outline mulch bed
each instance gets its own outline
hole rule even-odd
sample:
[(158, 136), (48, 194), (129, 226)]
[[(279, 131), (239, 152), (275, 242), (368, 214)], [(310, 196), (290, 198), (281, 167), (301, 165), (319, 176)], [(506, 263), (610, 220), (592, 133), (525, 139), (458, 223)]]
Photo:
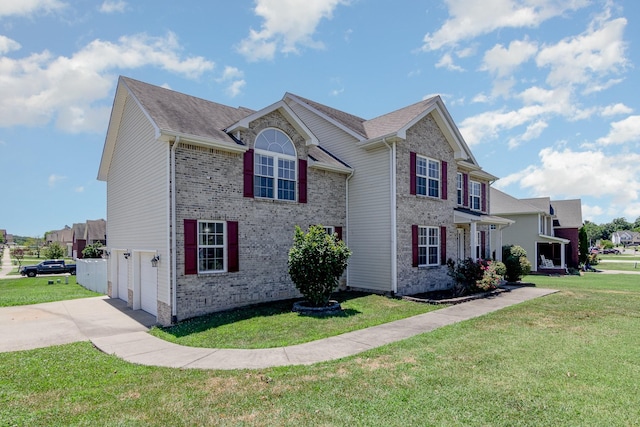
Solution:
[(401, 297), (403, 299), (416, 302), (432, 304), (457, 304), (477, 299), (486, 298), (494, 296), (504, 292), (510, 292), (514, 287), (529, 286), (535, 286), (535, 284), (517, 282), (519, 283), (508, 283), (496, 289), (490, 291), (471, 294), (463, 296), (455, 297), (451, 290), (444, 290), (434, 291), (405, 296)]

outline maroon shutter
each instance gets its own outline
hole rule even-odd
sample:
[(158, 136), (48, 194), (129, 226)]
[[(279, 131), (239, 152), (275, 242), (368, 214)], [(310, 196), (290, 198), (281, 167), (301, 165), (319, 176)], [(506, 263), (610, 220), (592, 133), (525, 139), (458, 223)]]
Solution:
[(469, 198), (469, 183), (468, 174), (463, 174), (463, 206), (468, 208), (470, 203)]
[(416, 195), (416, 153), (414, 152), (410, 152), (410, 194), (415, 195)]
[(482, 259), (486, 259), (486, 233), (485, 231), (481, 231), (480, 235), (481, 239), (480, 237), (481, 243), (480, 241), (481, 247), (481, 257)]
[(481, 208), (482, 212), (486, 212), (486, 191), (487, 193), (486, 183), (482, 183), (481, 186)]
[(418, 248), (418, 239), (419, 241), (418, 234), (419, 230), (418, 229), (418, 225), (412, 225), (412, 266), (414, 267), (418, 267), (419, 263)]
[(447, 162), (442, 160), (441, 165), (441, 199), (443, 200), (447, 200), (448, 195), (447, 194), (448, 189), (447, 186)]
[(298, 192), (299, 190), (298, 199), (298, 203), (307, 203), (307, 161), (299, 158), (298, 163), (299, 172), (298, 185), (299, 185)]
[(442, 265), (446, 265), (447, 258), (446, 249), (446, 227), (441, 225), (440, 230), (440, 249), (441, 263)]
[(343, 240), (343, 227), (334, 227), (334, 230), (337, 236), (338, 240)]
[(227, 221), (227, 244), (228, 248), (227, 261), (227, 266), (228, 272), (235, 272), (239, 271), (239, 256), (238, 233), (238, 221)]
[(198, 247), (197, 240), (197, 220), (185, 219), (184, 222), (184, 241), (185, 263), (185, 275), (197, 274)]
[(254, 172), (254, 150), (249, 148), (244, 154), (243, 170), (244, 178), (244, 197), (254, 198), (254, 184), (253, 180)]

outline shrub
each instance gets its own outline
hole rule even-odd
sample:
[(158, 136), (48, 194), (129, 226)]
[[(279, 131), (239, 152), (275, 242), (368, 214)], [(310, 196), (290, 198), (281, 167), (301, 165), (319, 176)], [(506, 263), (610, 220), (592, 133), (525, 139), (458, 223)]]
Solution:
[(43, 253), (46, 259), (62, 259), (65, 255), (65, 250), (62, 245), (58, 242), (53, 242), (43, 249)]
[(338, 280), (347, 267), (347, 261), (351, 254), (344, 242), (338, 239), (336, 234), (330, 235), (326, 233), (324, 227), (317, 225), (310, 227), (309, 232), (305, 234), (300, 227), (296, 226), (293, 245), (289, 252), (288, 259), (288, 272), (297, 289), (301, 292), (309, 305), (316, 307), (322, 307), (328, 304), (331, 294), (338, 287)]
[(504, 264), (488, 260), (482, 260), (474, 261), (471, 257), (464, 260), (460, 260), (456, 263), (451, 259), (447, 259), (448, 273), (453, 279), (455, 283), (453, 291), (454, 295), (459, 296), (496, 289), (502, 280), (502, 275), (500, 271), (504, 270)]
[(517, 282), (525, 275), (529, 274), (531, 270), (531, 264), (526, 257), (527, 253), (521, 246), (513, 245), (503, 246), (503, 261), (506, 267), (505, 279), (510, 282)]
[(101, 248), (103, 247), (102, 243), (98, 242), (94, 243), (86, 246), (82, 251), (83, 258), (87, 259), (100, 258), (102, 257), (102, 252)]

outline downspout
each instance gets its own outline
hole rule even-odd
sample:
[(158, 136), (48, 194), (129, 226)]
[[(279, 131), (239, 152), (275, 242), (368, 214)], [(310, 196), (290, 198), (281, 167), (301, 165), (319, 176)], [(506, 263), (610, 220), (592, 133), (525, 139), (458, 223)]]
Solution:
[(175, 139), (171, 148), (170, 160), (171, 176), (171, 197), (170, 201), (171, 221), (171, 259), (170, 263), (171, 275), (171, 318), (171, 323), (175, 323), (177, 320), (177, 248), (176, 242), (177, 234), (176, 228), (177, 224), (176, 217), (176, 175), (175, 168), (176, 164), (175, 159), (175, 154), (181, 138), (178, 135)]
[(397, 266), (397, 208), (397, 190), (396, 186), (397, 182), (396, 169), (396, 146), (395, 142), (392, 142), (390, 147), (385, 136), (382, 141), (390, 151), (391, 189), (390, 193), (391, 223), (391, 258), (392, 262), (391, 266), (392, 294), (396, 294), (398, 289)]
[[(345, 191), (346, 195), (345, 196), (346, 200), (345, 213), (345, 219), (346, 233), (343, 233), (343, 239), (348, 248), (349, 244), (349, 234), (350, 230), (349, 223), (349, 181), (353, 176), (356, 170), (352, 170), (350, 174), (346, 177)], [(350, 271), (349, 264), (347, 264), (346, 275), (346, 284), (348, 288), (350, 281)]]

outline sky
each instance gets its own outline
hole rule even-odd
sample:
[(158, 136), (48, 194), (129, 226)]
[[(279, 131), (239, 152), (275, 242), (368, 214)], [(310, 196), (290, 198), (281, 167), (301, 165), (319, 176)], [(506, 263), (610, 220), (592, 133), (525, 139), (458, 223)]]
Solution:
[(280, 100), (287, 91), (369, 120), (437, 94), (441, 97), (482, 169), (500, 178), (493, 186), (517, 198), (546, 197), (556, 200), (581, 198), (583, 219), (600, 224), (622, 217), (632, 222), (640, 216), (640, 3), (636, 0), (393, 0), (237, 0), (231, 1), (97, 0), (0, 0), (0, 228), (14, 235), (34, 237), (78, 223), (106, 217), (106, 183), (96, 179), (119, 74), (226, 105), (260, 109)]

